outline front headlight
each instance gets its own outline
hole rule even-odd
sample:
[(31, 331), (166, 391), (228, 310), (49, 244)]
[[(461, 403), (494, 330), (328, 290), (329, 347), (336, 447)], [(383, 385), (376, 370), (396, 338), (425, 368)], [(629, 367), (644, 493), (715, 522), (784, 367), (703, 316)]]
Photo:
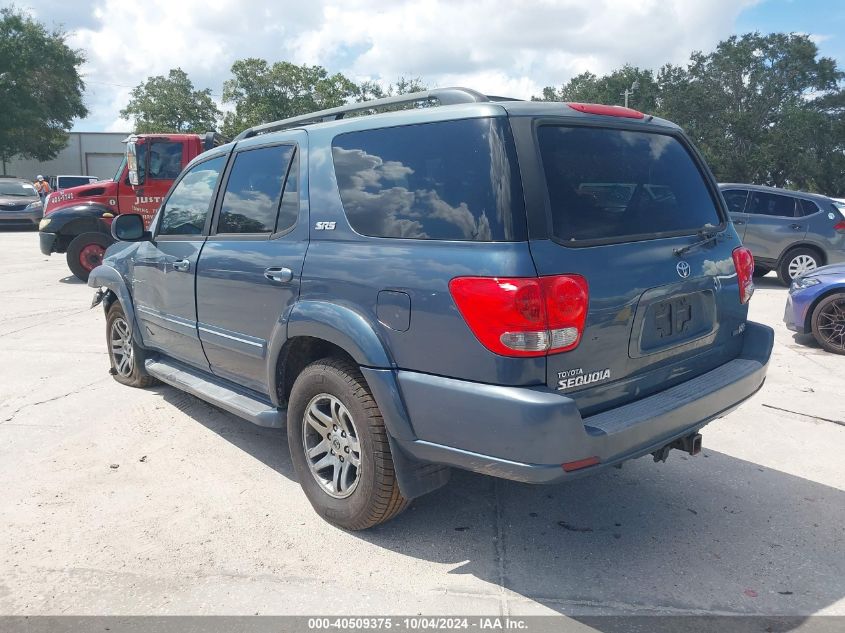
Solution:
[(815, 277), (808, 277), (806, 278), (799, 278), (794, 280), (791, 285), (791, 290), (798, 290), (803, 289), (817, 285), (822, 282), (819, 278)]
[(42, 205), (40, 201), (36, 201), (29, 204), (25, 209), (27, 211), (37, 210), (42, 208)]
[(43, 231), (48, 227), (51, 222), (51, 218), (44, 218), (40, 221), (39, 226), (39, 231)]

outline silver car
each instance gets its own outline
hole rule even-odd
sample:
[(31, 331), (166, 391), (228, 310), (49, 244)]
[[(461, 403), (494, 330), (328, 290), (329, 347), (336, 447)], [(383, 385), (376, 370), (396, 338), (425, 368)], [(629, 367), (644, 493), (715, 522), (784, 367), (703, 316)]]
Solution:
[(5, 226), (16, 227), (37, 228), (40, 220), (43, 216), (43, 209), (41, 201), (32, 183), (25, 179), (10, 177), (0, 177), (0, 227)]
[(736, 229), (745, 246), (753, 252), (755, 265), (755, 276), (762, 276), (775, 269), (781, 282), (788, 286), (794, 278), (824, 265), (845, 262), (845, 214), (832, 198), (820, 195), (755, 185), (726, 183), (719, 185)]

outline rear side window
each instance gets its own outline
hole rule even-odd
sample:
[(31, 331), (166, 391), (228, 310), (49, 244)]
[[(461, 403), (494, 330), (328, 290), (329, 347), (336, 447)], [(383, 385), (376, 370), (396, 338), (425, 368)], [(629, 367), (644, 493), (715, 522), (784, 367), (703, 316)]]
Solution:
[(744, 211), (748, 196), (748, 191), (742, 190), (724, 190), (722, 193), (725, 200), (729, 211), (733, 213), (740, 213)]
[(802, 216), (808, 216), (817, 213), (819, 210), (819, 208), (813, 201), (805, 199), (800, 199), (800, 211)]
[(786, 196), (762, 192), (754, 192), (751, 199), (748, 212), (753, 214), (782, 217), (795, 217), (796, 213), (796, 199), (790, 196)]
[(422, 124), (340, 134), (333, 142), (333, 158), (340, 195), (348, 219), (354, 231), (367, 236), (397, 238), (474, 241), (511, 241), (524, 239), (524, 205), (510, 127), (504, 118), (485, 118)]
[(584, 127), (542, 126), (538, 130), (539, 146), (549, 194), (554, 237), (566, 242), (589, 241), (620, 241), (652, 238), (660, 235), (693, 233), (702, 228), (719, 226), (721, 222), (715, 203), (697, 166), (684, 146), (670, 135)]
[(276, 223), (276, 219), (285, 178), (294, 148), (290, 145), (280, 145), (244, 151), (237, 153), (226, 187), (216, 233), (273, 233)]

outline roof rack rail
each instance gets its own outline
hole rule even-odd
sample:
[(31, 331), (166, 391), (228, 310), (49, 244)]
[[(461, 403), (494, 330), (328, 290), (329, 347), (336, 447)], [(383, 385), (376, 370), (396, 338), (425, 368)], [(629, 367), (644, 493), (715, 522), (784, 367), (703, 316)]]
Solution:
[(234, 142), (262, 134), (300, 126), (341, 119), (347, 114), (419, 102), (436, 100), (441, 105), (491, 101), (488, 97), (474, 90), (458, 87), (450, 87), (405, 94), (331, 108), (252, 127), (245, 130), (233, 138)]

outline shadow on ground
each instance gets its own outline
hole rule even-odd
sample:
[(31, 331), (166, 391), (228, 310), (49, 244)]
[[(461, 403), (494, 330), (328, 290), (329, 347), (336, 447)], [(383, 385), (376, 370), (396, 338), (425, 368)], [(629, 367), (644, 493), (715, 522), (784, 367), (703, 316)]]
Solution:
[[(654, 464), (649, 457), (626, 463), (624, 468), (557, 486), (531, 486), (455, 470), (448, 486), (416, 500), (406, 512), (389, 523), (352, 536), (406, 556), (456, 566), (450, 574), (470, 574), (565, 615), (705, 612), (810, 615), (845, 597), (845, 492), (707, 449), (705, 429), (705, 450), (694, 458), (674, 452), (666, 464)], [(190, 408), (194, 419), (284, 476), (295, 480), (284, 431), (255, 427), (209, 406)], [(183, 410), (186, 395), (166, 386), (159, 388), (163, 398)], [(813, 459), (807, 455), (796, 455), (796, 459)]]

